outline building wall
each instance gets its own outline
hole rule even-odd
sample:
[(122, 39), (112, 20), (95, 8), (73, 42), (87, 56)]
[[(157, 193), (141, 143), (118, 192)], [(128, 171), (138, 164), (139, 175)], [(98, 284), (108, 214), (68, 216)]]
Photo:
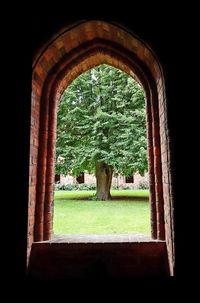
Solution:
[[(134, 188), (138, 188), (140, 182), (148, 182), (149, 180), (148, 172), (147, 174), (146, 172), (144, 176), (142, 176), (138, 173), (137, 173), (135, 174), (134, 175), (134, 183), (126, 183), (125, 176), (123, 176), (113, 177), (112, 182), (112, 186), (117, 186), (117, 185), (122, 187), (127, 185), (128, 186), (134, 189)], [(60, 180), (60, 184), (72, 184), (76, 183), (76, 178), (70, 175), (64, 176), (66, 175), (61, 175)], [(94, 184), (96, 183), (96, 179), (94, 175), (86, 173), (84, 174), (85, 182), (83, 183), (88, 184)]]

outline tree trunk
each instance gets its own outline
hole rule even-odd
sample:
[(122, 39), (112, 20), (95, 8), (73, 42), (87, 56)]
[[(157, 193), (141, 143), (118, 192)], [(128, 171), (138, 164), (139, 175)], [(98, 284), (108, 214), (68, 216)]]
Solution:
[(113, 167), (102, 162), (97, 162), (96, 165), (96, 179), (97, 189), (96, 196), (97, 200), (111, 200), (111, 196), (110, 191), (112, 180), (113, 171)]

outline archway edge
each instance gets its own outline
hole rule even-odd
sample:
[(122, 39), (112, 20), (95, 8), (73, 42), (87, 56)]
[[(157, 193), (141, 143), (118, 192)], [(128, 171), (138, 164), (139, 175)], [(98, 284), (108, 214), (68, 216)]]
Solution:
[(162, 81), (163, 75), (163, 71), (158, 59), (154, 52), (149, 45), (138, 37), (133, 32), (121, 25), (103, 21), (92, 20), (92, 21), (83, 20), (65, 28), (63, 28), (52, 37), (49, 40), (34, 56), (32, 66), (33, 72), (38, 68), (40, 64), (46, 63), (45, 72), (48, 73), (52, 65), (52, 63), (55, 64), (62, 58), (64, 53), (69, 53), (73, 49), (85, 42), (93, 40), (97, 38), (104, 39), (108, 41), (112, 41), (122, 46), (126, 49), (136, 54), (138, 58), (143, 62), (145, 62), (149, 69), (151, 70), (152, 74), (157, 81)]
[[(139, 63), (137, 57), (134, 58), (132, 53), (128, 52), (123, 48), (118, 48), (118, 45), (114, 44), (110, 44), (106, 41), (101, 39), (95, 39), (86, 44), (82, 45), (78, 47), (72, 52), (63, 57), (53, 68), (53, 72), (49, 74), (45, 81), (44, 85), (45, 89), (42, 90), (48, 89), (50, 95), (51, 90), (56, 91), (57, 95), (56, 100), (59, 100), (58, 91), (60, 96), (68, 85), (76, 78), (81, 74), (96, 66), (103, 64), (107, 64), (121, 70), (126, 73), (133, 78), (142, 85), (146, 93), (147, 99), (150, 99), (150, 90), (156, 91), (156, 84), (150, 72), (144, 65), (140, 60)], [(151, 89), (150, 86), (150, 81), (151, 83)]]

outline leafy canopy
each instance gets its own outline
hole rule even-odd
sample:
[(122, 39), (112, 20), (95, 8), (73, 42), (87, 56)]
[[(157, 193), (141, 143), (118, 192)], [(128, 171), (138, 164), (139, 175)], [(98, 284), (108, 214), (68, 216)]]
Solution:
[(113, 166), (115, 174), (123, 174), (127, 176), (131, 175), (136, 172), (143, 174), (147, 169), (147, 154), (146, 125), (145, 100), (144, 92), (140, 85), (125, 73), (113, 67), (104, 64), (91, 69), (75, 79), (64, 92), (61, 98), (58, 110), (56, 153), (56, 173), (66, 174), (70, 172), (76, 176), (86, 170), (94, 173), (96, 161), (100, 161)]

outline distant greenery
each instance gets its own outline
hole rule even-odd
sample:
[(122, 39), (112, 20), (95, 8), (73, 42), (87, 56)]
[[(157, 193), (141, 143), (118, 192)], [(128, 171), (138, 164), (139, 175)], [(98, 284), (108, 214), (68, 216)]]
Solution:
[(70, 171), (75, 177), (86, 170), (94, 173), (96, 169), (96, 163), (103, 163), (106, 169), (110, 168), (114, 174), (121, 174), (129, 176), (136, 172), (143, 174), (147, 169), (147, 151), (146, 128), (145, 100), (143, 88), (140, 85), (125, 73), (113, 67), (103, 64), (84, 73), (73, 81), (65, 91), (61, 98), (58, 110), (57, 129), (56, 156), (56, 174), (66, 174)]
[(62, 184), (59, 183), (55, 184), (55, 190), (62, 190), (69, 191), (80, 190), (78, 191), (87, 190), (96, 190), (96, 184), (75, 184), (77, 183), (73, 184)]
[(138, 186), (138, 189), (149, 189), (149, 182), (145, 180), (141, 181), (140, 182)]
[(66, 174), (71, 171), (74, 175), (78, 176), (82, 171), (86, 170), (94, 172), (96, 162), (103, 162), (114, 167), (114, 173), (121, 173), (128, 176), (136, 172), (143, 174), (147, 169), (147, 150), (145, 101), (144, 92), (141, 86), (132, 78), (120, 70), (105, 64), (103, 64), (84, 73), (73, 81), (65, 91), (60, 102), (58, 111), (56, 153), (56, 173), (61, 173)]

